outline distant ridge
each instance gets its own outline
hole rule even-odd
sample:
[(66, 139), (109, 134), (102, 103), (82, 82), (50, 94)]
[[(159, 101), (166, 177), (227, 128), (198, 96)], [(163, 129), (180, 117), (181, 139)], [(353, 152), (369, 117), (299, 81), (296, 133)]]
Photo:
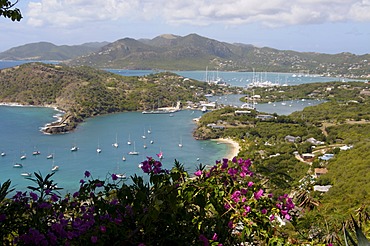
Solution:
[(257, 47), (251, 44), (230, 43), (222, 42), (195, 34), (191, 34), (184, 36), (179, 36), (171, 34), (164, 34), (151, 39), (141, 39), (123, 38), (111, 43), (88, 43), (76, 46), (56, 46), (50, 43), (43, 42), (16, 47), (4, 52), (0, 53), (0, 59), (7, 60), (53, 60), (66, 61), (66, 64), (76, 66), (85, 65), (100, 68), (135, 69), (184, 70), (205, 70), (206, 66), (210, 70), (239, 71), (280, 72), (287, 72), (305, 74), (318, 74), (324, 76), (336, 76), (366, 78), (370, 78), (370, 54), (358, 55), (345, 52), (337, 54), (327, 54), (312, 52), (299, 52), (288, 50), (279, 50), (267, 47)]
[(75, 45), (71, 46), (65, 45), (58, 46), (48, 42), (39, 42), (37, 43), (26, 44), (21, 46), (15, 47), (1, 53), (0, 54), (0, 59), (3, 60), (54, 60), (61, 61), (75, 58), (95, 51), (108, 44), (108, 42), (92, 42), (79, 45)]

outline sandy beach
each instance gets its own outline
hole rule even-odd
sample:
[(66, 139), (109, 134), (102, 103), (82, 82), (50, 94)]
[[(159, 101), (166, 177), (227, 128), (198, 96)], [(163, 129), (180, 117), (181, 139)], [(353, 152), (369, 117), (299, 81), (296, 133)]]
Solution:
[(225, 156), (223, 157), (226, 158), (231, 159), (236, 156), (238, 155), (240, 149), (240, 145), (235, 141), (230, 138), (218, 138), (220, 139), (216, 139), (212, 140), (218, 142), (216, 143), (224, 144), (228, 144), (230, 147), (228, 154)]

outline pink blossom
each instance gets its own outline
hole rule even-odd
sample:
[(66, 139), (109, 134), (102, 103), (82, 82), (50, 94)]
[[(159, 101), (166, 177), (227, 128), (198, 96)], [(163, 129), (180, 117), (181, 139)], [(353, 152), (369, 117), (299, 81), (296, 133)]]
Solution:
[(252, 185), (255, 184), (251, 181), (249, 182), (248, 183), (248, 187), (254, 186)]
[(254, 193), (254, 197), (257, 201), (263, 194), (264, 192), (261, 188), (259, 191)]
[(232, 229), (233, 227), (234, 229), (234, 226), (233, 221), (229, 221), (228, 223), (228, 227)]
[(199, 177), (200, 175), (201, 177), (202, 172), (203, 171), (199, 170), (195, 172), (194, 175)]

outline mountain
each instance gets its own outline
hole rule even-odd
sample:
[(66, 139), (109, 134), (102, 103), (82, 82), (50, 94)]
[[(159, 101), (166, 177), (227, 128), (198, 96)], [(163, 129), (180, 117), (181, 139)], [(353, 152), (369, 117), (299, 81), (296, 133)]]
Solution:
[(125, 38), (119, 40), (101, 48), (101, 50), (79, 58), (74, 59), (68, 64), (75, 65), (88, 65), (103, 68), (138, 69), (188, 70), (203, 70), (207, 67), (213, 70), (217, 69), (228, 71), (252, 71), (305, 73), (318, 74), (327, 76), (366, 77), (370, 75), (370, 54), (365, 54), (360, 56), (349, 53), (331, 54), (326, 54), (311, 52), (299, 52), (287, 50), (281, 50), (265, 47), (258, 47), (248, 44), (243, 44), (237, 43), (233, 44), (222, 42), (197, 35), (198, 34), (190, 34), (186, 36), (178, 36), (170, 34), (166, 34), (150, 39), (141, 39), (137, 40)]
[(48, 42), (38, 42), (24, 45), (12, 48), (4, 52), (0, 53), (0, 60), (55, 60), (59, 61), (71, 59), (75, 58), (79, 56), (85, 55), (98, 50), (109, 43), (103, 42), (99, 43), (97, 42), (85, 43), (85, 44), (69, 46), (65, 45), (58, 46)]
[(299, 52), (288, 50), (279, 50), (267, 47), (257, 47), (251, 44), (229, 43), (223, 42), (193, 34), (182, 36), (170, 34), (165, 34), (151, 39), (141, 39), (123, 38), (111, 43), (98, 43), (98, 45), (85, 44), (78, 46), (58, 46), (48, 43), (31, 44), (11, 49), (0, 54), (0, 59), (23, 59), (70, 60), (66, 64), (77, 66), (82, 65), (92, 66), (98, 68), (178, 70), (205, 70), (207, 66), (209, 70), (240, 71), (273, 72), (287, 72), (305, 74), (318, 74), (324, 76), (341, 76), (359, 78), (370, 78), (370, 54), (358, 55), (344, 52), (337, 54), (327, 54), (311, 52)]

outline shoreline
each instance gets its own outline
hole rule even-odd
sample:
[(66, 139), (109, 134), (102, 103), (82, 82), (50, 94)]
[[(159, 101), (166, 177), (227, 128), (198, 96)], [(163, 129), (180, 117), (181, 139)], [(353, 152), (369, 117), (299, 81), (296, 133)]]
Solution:
[(230, 138), (219, 138), (217, 139), (213, 139), (211, 140), (217, 142), (217, 144), (225, 144), (229, 145), (229, 149), (228, 153), (223, 157), (226, 158), (230, 160), (237, 156), (240, 150), (240, 146), (239, 143), (234, 140)]

